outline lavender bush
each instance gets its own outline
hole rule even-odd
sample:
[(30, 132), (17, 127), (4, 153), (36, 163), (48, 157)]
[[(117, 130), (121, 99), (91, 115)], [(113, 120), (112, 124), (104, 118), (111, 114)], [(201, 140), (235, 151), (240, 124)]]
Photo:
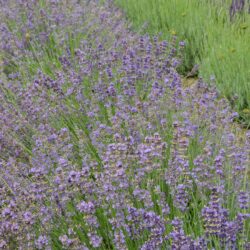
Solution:
[[(231, 2), (229, 13), (230, 13), (230, 17), (231, 21), (233, 18), (236, 14), (237, 13), (242, 13), (246, 7), (245, 6), (249, 5), (248, 8), (248, 13), (250, 13), (250, 1), (248, 0), (249, 1), (241, 0), (232, 0), (232, 4)], [(247, 2), (249, 3), (246, 3)]]
[[(4, 58), (0, 92), (1, 131), (0, 190), (0, 249), (149, 249), (249, 249), (249, 189), (250, 133), (239, 128), (233, 122), (238, 114), (232, 112), (227, 101), (221, 98), (213, 85), (207, 85), (201, 79), (194, 85), (185, 89), (176, 69), (181, 62), (181, 53), (185, 43), (176, 44), (176, 36), (167, 42), (161, 37), (140, 36), (131, 32), (112, 2), (100, 3), (96, 1), (12, 1), (1, 1), (1, 17), (3, 21), (1, 32), (1, 46)], [(29, 25), (29, 32), (22, 32)]]

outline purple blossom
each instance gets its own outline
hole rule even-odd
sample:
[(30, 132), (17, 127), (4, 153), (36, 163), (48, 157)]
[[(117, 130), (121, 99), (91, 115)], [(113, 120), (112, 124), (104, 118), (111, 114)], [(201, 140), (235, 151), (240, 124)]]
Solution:
[(242, 209), (246, 209), (246, 211), (249, 207), (249, 193), (242, 191), (238, 194), (238, 202), (241, 210)]
[(83, 201), (77, 205), (77, 208), (80, 212), (90, 214), (95, 212), (95, 207), (93, 203), (91, 202), (87, 202)]
[(91, 244), (93, 247), (93, 248), (97, 248), (100, 247), (100, 246), (102, 242), (102, 238), (97, 235), (89, 233), (88, 236), (90, 240)]
[(36, 241), (36, 247), (39, 249), (44, 249), (49, 243), (48, 238), (44, 235), (40, 235)]
[[(109, 0), (100, 5), (95, 1), (68, 1), (67, 7), (61, 1), (45, 0), (42, 10), (39, 1), (0, 1), (0, 15), (6, 23), (0, 25), (0, 44), (4, 71), (11, 71), (1, 75), (0, 102), (1, 125), (0, 140), (1, 159), (0, 164), (0, 248), (49, 249), (61, 246), (66, 249), (110, 248), (125, 249), (131, 248), (142, 249), (207, 249), (213, 245), (228, 249), (245, 248), (247, 244), (247, 223), (249, 219), (249, 187), (246, 180), (250, 148), (249, 131), (243, 137), (240, 129), (232, 121), (237, 117), (226, 100), (220, 97), (217, 90), (200, 79), (190, 87), (183, 87), (182, 79), (176, 70), (181, 61), (176, 48), (180, 46), (180, 53), (185, 45), (182, 40), (178, 45), (176, 36), (170, 41), (165, 41), (159, 36), (138, 35), (127, 28), (127, 24), (120, 17), (120, 12)], [(9, 23), (15, 23), (15, 29), (9, 29)]]

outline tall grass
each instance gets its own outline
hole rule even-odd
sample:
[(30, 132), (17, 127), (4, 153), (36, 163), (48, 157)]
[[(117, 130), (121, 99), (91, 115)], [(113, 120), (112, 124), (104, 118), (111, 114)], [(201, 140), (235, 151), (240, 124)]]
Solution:
[(238, 13), (230, 20), (229, 10), (231, 1), (227, 0), (223, 1), (174, 0), (116, 0), (117, 5), (123, 8), (136, 29), (144, 24), (146, 28), (144, 31), (152, 35), (158, 33), (162, 33), (165, 39), (173, 34), (177, 35), (179, 40), (185, 40), (186, 46), (183, 63), (180, 69), (181, 73), (185, 74), (196, 64), (200, 64), (200, 75), (208, 81), (211, 76), (215, 76), (218, 87), (222, 94), (227, 97), (238, 110), (242, 110), (246, 113), (250, 106), (250, 48), (249, 44), (250, 40), (250, 16), (246, 11), (242, 13)]

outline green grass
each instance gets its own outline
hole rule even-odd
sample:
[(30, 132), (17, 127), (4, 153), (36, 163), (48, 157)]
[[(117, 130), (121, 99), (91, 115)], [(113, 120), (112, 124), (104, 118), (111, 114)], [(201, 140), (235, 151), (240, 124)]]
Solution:
[[(162, 33), (163, 39), (169, 39), (172, 34), (176, 34), (179, 41), (185, 40), (186, 44), (183, 61), (180, 71), (184, 75), (196, 64), (200, 65), (199, 73), (205, 80), (209, 81), (211, 76), (215, 76), (217, 85), (222, 95), (227, 97), (239, 112), (250, 108), (250, 48), (249, 44), (250, 40), (250, 15), (246, 13), (237, 14), (232, 21), (230, 21), (229, 10), (231, 0), (224, 1), (188, 0), (115, 0), (118, 6), (122, 7), (136, 30), (140, 30), (142, 25), (146, 28), (142, 31), (152, 35)], [(246, 120), (250, 121), (250, 116), (242, 113), (242, 117)], [(237, 101), (233, 100), (236, 94), (238, 98)]]

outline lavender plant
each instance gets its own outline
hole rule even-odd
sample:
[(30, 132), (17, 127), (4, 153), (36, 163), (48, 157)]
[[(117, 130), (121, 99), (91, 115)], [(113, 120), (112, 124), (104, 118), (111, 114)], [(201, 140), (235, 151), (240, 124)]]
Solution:
[[(250, 40), (249, 31), (250, 18), (249, 11), (250, 4), (249, 0), (220, 0), (202, 1), (192, 0), (188, 1), (184, 0), (177, 1), (173, 0), (164, 1), (160, 0), (117, 0), (114, 2), (121, 8), (132, 23), (134, 28), (142, 33), (148, 32), (152, 36), (160, 32), (168, 39), (173, 34), (177, 34), (179, 41), (185, 41), (186, 45), (184, 49), (183, 57), (183, 61), (178, 70), (185, 77), (203, 77), (208, 83), (212, 76), (216, 81), (216, 85), (221, 94), (230, 100), (232, 106), (239, 112), (239, 116), (238, 120), (247, 127), (249, 127), (249, 109), (250, 105), (249, 76), (249, 63), (250, 53), (248, 42)], [(144, 25), (144, 29), (140, 28)]]
[[(210, 87), (200, 79), (195, 86), (184, 88), (176, 69), (181, 62), (180, 54), (185, 44), (180, 43), (180, 50), (176, 49), (179, 45), (175, 36), (168, 42), (158, 37), (141, 36), (132, 32), (118, 10), (109, 2), (100, 4), (96, 1), (77, 2), (48, 0), (38, 1), (18, 1), (10, 0), (1, 13), (7, 23), (11, 23), (15, 29), (9, 30), (12, 38), (17, 38), (26, 21), (20, 20), (26, 10), (35, 17), (40, 14), (35, 6), (43, 6), (47, 10), (42, 15), (45, 26), (39, 26), (41, 20), (37, 18), (32, 19), (35, 28), (31, 36), (41, 50), (25, 49), (17, 47), (2, 47), (7, 59), (1, 77), (0, 100), (1, 124), (0, 191), (0, 248), (5, 249), (193, 249), (247, 249), (249, 245), (249, 189), (250, 133), (235, 126), (233, 121), (238, 114), (233, 113), (227, 101), (220, 97), (215, 87)], [(48, 71), (44, 63), (49, 63), (46, 48), (61, 44), (60, 48), (53, 50), (52, 62), (57, 62)], [(45, 44), (37, 35), (52, 27), (50, 35), (57, 38)], [(10, 64), (17, 57), (14, 74), (8, 72)], [(59, 8), (62, 17), (58, 23), (53, 22)], [(64, 31), (79, 27), (70, 36)], [(24, 70), (34, 64), (34, 71)], [(84, 13), (84, 22), (81, 22), (81, 13)]]
[[(245, 0), (232, 0), (232, 2), (230, 6), (230, 12), (229, 10), (230, 16), (231, 21), (233, 18), (236, 14), (236, 13), (240, 13), (244, 11), (245, 6), (247, 5)], [(250, 14), (250, 5), (249, 6), (249, 11), (248, 11)], [(250, 4), (249, 0), (248, 3), (249, 4)]]

